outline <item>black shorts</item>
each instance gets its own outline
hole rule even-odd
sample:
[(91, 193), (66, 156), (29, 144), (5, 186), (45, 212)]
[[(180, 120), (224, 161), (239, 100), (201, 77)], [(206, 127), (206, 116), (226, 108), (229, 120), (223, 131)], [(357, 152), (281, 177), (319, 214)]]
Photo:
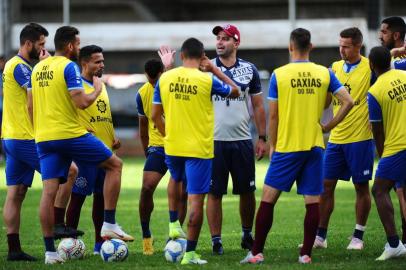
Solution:
[(214, 154), (212, 176), (212, 180), (210, 186), (210, 194), (220, 196), (228, 193), (227, 192), (229, 174), (230, 172), (233, 184), (232, 194), (242, 194), (255, 191), (255, 160), (252, 140), (242, 140), (240, 141), (214, 141)]

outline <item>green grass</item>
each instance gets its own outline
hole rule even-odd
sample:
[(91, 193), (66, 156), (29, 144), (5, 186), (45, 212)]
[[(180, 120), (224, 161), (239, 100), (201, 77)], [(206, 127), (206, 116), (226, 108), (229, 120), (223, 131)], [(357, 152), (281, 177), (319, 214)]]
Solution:
[[(313, 264), (304, 266), (297, 263), (298, 252), (297, 245), (302, 242), (304, 209), (303, 198), (297, 195), (295, 190), (282, 195), (275, 209), (274, 225), (267, 239), (265, 254), (265, 264), (257, 266), (247, 265), (242, 266), (238, 263), (247, 253), (240, 249), (240, 224), (238, 212), (238, 197), (229, 195), (224, 198), (223, 242), (225, 251), (224, 256), (212, 256), (209, 230), (206, 221), (203, 226), (197, 250), (210, 262), (203, 269), (270, 269), (304, 269), (406, 269), (406, 259), (401, 259), (385, 262), (375, 262), (374, 260), (381, 252), (386, 241), (382, 226), (378, 218), (376, 208), (373, 204), (364, 239), (367, 244), (362, 252), (345, 250), (348, 243), (347, 237), (351, 235), (354, 227), (354, 203), (355, 195), (352, 184), (341, 182), (336, 193), (336, 207), (331, 219), (328, 238), (330, 247), (326, 250), (314, 250), (313, 255)], [(192, 268), (193, 266), (182, 267), (178, 264), (167, 263), (164, 258), (162, 250), (167, 236), (168, 218), (166, 192), (165, 188), (168, 180), (168, 175), (163, 179), (155, 194), (155, 209), (152, 216), (151, 228), (155, 239), (156, 254), (150, 257), (142, 256), (141, 231), (138, 215), (138, 200), (140, 192), (143, 159), (125, 159), (122, 189), (117, 212), (117, 219), (126, 231), (136, 236), (136, 241), (129, 244), (130, 255), (126, 261), (121, 263), (104, 263), (99, 256), (89, 255), (93, 247), (94, 235), (91, 217), (91, 197), (87, 200), (82, 212), (79, 228), (85, 231), (84, 241), (89, 252), (84, 260), (67, 262), (63, 265), (47, 266), (43, 264), (44, 248), (40, 228), (38, 214), (38, 207), (41, 194), (41, 181), (37, 174), (32, 188), (28, 192), (22, 211), (21, 242), (24, 250), (40, 259), (38, 263), (8, 263), (5, 259), (7, 251), (5, 226), (3, 222), (0, 237), (0, 269), (153, 269), (165, 269)], [(264, 161), (257, 164), (257, 202), (259, 202), (262, 184), (268, 163)], [(6, 193), (4, 177), (4, 164), (1, 168), (0, 199), (0, 205), (3, 206)], [(396, 215), (398, 227), (400, 223), (399, 212), (395, 196), (392, 197), (396, 208)]]

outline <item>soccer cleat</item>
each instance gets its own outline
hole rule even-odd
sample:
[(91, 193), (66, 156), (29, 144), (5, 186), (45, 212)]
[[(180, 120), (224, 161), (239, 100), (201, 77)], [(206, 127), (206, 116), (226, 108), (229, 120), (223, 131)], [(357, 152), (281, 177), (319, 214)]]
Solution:
[(212, 249), (212, 254), (215, 255), (223, 255), (224, 253), (223, 247), (221, 242), (216, 242), (218, 243), (213, 244)]
[(190, 251), (185, 253), (181, 262), (181, 265), (194, 264), (200, 265), (207, 264), (207, 261), (205, 260), (200, 259), (200, 255), (199, 255), (194, 251)]
[(173, 239), (182, 238), (186, 238), (186, 235), (181, 226), (179, 220), (177, 220), (177, 221), (169, 223), (169, 238)]
[(348, 250), (362, 250), (364, 248), (364, 244), (363, 240), (359, 239), (355, 237), (354, 236), (351, 240), (351, 241), (347, 247)]
[(61, 264), (65, 262), (60, 256), (57, 252), (48, 252), (48, 250), (45, 254), (45, 264)]
[(327, 248), (327, 239), (324, 239), (319, 236), (316, 236), (313, 247), (316, 248), (323, 249)]
[(134, 237), (125, 233), (117, 223), (113, 224), (105, 222), (104, 221), (101, 231), (101, 236), (104, 240), (117, 239), (119, 239), (128, 242), (134, 241)]
[(246, 237), (242, 237), (241, 244), (241, 248), (244, 249), (250, 250), (252, 249), (253, 241), (254, 241), (252, 237), (252, 235), (250, 235)]
[(301, 264), (310, 264), (312, 262), (311, 257), (307, 255), (302, 255), (304, 256), (299, 256), (298, 262)]
[(240, 261), (240, 264), (259, 264), (263, 263), (264, 259), (263, 254), (261, 253), (259, 253), (254, 256), (254, 254), (253, 256), (250, 250), (247, 255), (244, 259)]
[(96, 242), (94, 246), (93, 253), (93, 255), (100, 255), (101, 245), (102, 247), (103, 242)]
[(78, 238), (76, 237), (81, 236), (85, 233), (83, 231), (74, 229), (74, 228), (66, 226), (64, 223), (59, 223), (61, 224), (55, 224), (54, 227), (54, 239), (71, 238)]
[(38, 260), (34, 257), (22, 251), (18, 252), (9, 252), (7, 257), (7, 261), (36, 261)]
[(143, 254), (146, 255), (152, 255), (154, 254), (153, 239), (152, 237), (148, 238), (143, 238)]
[(406, 257), (406, 248), (399, 240), (399, 243), (397, 247), (395, 248), (390, 247), (390, 246), (388, 243), (385, 245), (383, 253), (377, 258), (375, 259), (378, 261), (382, 261), (393, 258), (400, 257)]

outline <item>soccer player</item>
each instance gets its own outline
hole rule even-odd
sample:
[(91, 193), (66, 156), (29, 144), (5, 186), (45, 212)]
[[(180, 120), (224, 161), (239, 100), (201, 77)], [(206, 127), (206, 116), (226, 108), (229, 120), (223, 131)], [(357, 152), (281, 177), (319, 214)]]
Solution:
[[(227, 194), (228, 180), (230, 173), (233, 183), (233, 194), (240, 195), (240, 203), (239, 207), (242, 229), (241, 248), (251, 250), (253, 240), (251, 234), (256, 205), (255, 196), (255, 162), (254, 151), (259, 161), (263, 156), (266, 150), (266, 124), (261, 85), (257, 68), (252, 64), (237, 57), (237, 51), (241, 41), (240, 33), (236, 26), (228, 24), (214, 27), (212, 31), (217, 38), (216, 45), (217, 57), (212, 61), (221, 71), (235, 82), (242, 90), (242, 95), (236, 98), (223, 98), (218, 95), (212, 97), (215, 109), (214, 154), (212, 176), (206, 211), (212, 239), (212, 248), (213, 254), (223, 255), (221, 235), (222, 221), (222, 201), (223, 195)], [(247, 102), (251, 102), (254, 114), (254, 118), (259, 136), (254, 149), (250, 131), (250, 116)]]
[(32, 67), (32, 62), (46, 56), (45, 44), (48, 31), (40, 25), (35, 23), (30, 23), (24, 27), (20, 33), (20, 47), (17, 55), (10, 59), (6, 64), (2, 76), (4, 101), (3, 108), (3, 117), (1, 137), (3, 141), (3, 149), (7, 155), (6, 162), (6, 172), (7, 194), (5, 201), (3, 212), (4, 221), (7, 228), (8, 254), (7, 260), (12, 261), (34, 261), (36, 259), (22, 251), (19, 236), (21, 207), (28, 189), (32, 183), (35, 170), (40, 172), (40, 166), (34, 140), (34, 132), (32, 122), (32, 100), (31, 92), (26, 90), (31, 77)]
[[(213, 153), (214, 111), (211, 96), (217, 94), (226, 97), (238, 97), (240, 92), (236, 84), (210, 62), (204, 54), (203, 44), (195, 38), (188, 38), (181, 47), (181, 58), (184, 66), (173, 69), (162, 74), (155, 88), (153, 100), (152, 118), (158, 130), (164, 137), (164, 145), (166, 157), (166, 162), (172, 177), (176, 181), (181, 181), (184, 171), (186, 175), (189, 207), (189, 216), (186, 252), (182, 260), (181, 264), (204, 264), (208, 262), (201, 259), (195, 252), (198, 239), (203, 219), (203, 207), (205, 194), (209, 191)], [(204, 73), (199, 70), (200, 65), (208, 72), (212, 72), (214, 76)], [(165, 113), (165, 123), (162, 117)], [(215, 76), (224, 82), (219, 81)]]
[[(384, 19), (381, 23), (381, 28), (379, 33), (379, 37), (381, 41), (382, 46), (386, 47), (387, 49), (392, 50), (399, 48), (400, 49), (405, 48), (406, 44), (404, 41), (406, 30), (406, 24), (404, 20), (400, 17), (389, 17)], [(402, 224), (402, 242), (406, 242), (406, 202), (405, 197), (406, 189), (402, 188), (398, 182), (395, 186), (396, 191), (399, 201), (401, 210)], [(396, 69), (406, 70), (406, 59), (405, 55), (401, 55), (396, 57), (392, 57), (391, 66)]]
[(406, 100), (406, 73), (402, 71), (391, 69), (391, 58), (390, 51), (384, 47), (374, 47), (371, 51), (369, 55), (370, 64), (371, 68), (378, 78), (369, 91), (368, 100), (370, 120), (378, 154), (380, 158), (375, 176), (375, 179), (372, 191), (376, 204), (379, 216), (384, 228), (388, 242), (385, 246), (383, 253), (375, 260), (386, 260), (395, 257), (406, 256), (406, 248), (399, 239), (394, 220), (394, 211), (389, 192), (395, 185), (404, 188), (406, 183), (406, 108), (405, 104)]
[[(79, 222), (81, 209), (86, 198), (93, 193), (93, 198), (92, 217), (95, 230), (95, 237), (94, 254), (99, 254), (103, 240), (100, 234), (103, 223), (104, 206), (103, 187), (105, 175), (105, 170), (96, 166), (83, 165), (78, 162), (79, 172), (70, 193), (70, 199), (66, 214), (66, 223), (67, 227), (77, 228)], [(102, 91), (97, 100), (84, 110), (78, 109), (79, 121), (86, 129), (99, 139), (111, 150), (117, 150), (120, 146), (120, 142), (115, 136), (108, 94), (105, 86), (103, 82), (102, 87)], [(80, 49), (79, 58), (79, 62), (81, 66), (81, 74), (85, 93), (89, 94), (95, 91), (93, 84), (93, 77), (101, 77), (104, 70), (104, 62), (103, 49), (95, 45), (89, 45)]]
[(40, 218), (46, 250), (45, 259), (46, 264), (62, 263), (63, 259), (59, 256), (55, 250), (53, 232), (53, 209), (55, 197), (60, 183), (65, 183), (70, 163), (74, 160), (78, 163), (91, 166), (100, 166), (105, 169), (106, 175), (103, 189), (104, 199), (104, 221), (101, 231), (101, 237), (106, 239), (111, 238), (117, 238), (128, 241), (133, 241), (133, 237), (125, 233), (115, 222), (115, 215), (117, 202), (120, 190), (122, 162), (107, 146), (90, 133), (80, 124), (77, 109), (85, 109), (95, 102), (102, 91), (102, 85), (99, 77), (93, 76), (94, 92), (86, 94), (83, 88), (83, 84), (78, 66), (73, 62), (79, 54), (80, 42), (79, 32), (76, 28), (69, 26), (64, 26), (57, 29), (54, 39), (55, 45), (55, 56), (51, 56), (37, 64), (33, 71), (31, 80), (34, 110), (34, 118), (35, 140), (40, 161), (43, 183), (43, 191), (40, 204)]
[[(271, 76), (269, 90), (269, 96), (270, 116), (269, 121), (270, 152), (271, 162), (265, 178), (261, 203), (256, 216), (255, 237), (252, 249), (241, 262), (256, 264), (264, 261), (263, 251), (267, 235), (272, 226), (274, 207), (282, 191), (289, 192), (296, 179), (297, 193), (303, 195), (306, 208), (306, 214), (304, 220), (304, 236), (303, 245), (300, 251), (299, 263), (311, 263), (311, 253), (316, 234), (319, 218), (319, 199), (323, 189), (322, 174), (322, 164), (324, 143), (322, 132), (328, 132), (343, 120), (353, 105), (353, 101), (347, 91), (338, 80), (333, 72), (322, 66), (309, 62), (309, 55), (312, 48), (310, 31), (302, 28), (297, 28), (291, 32), (289, 47), (291, 63), (276, 69)], [(332, 92), (342, 105), (331, 121), (321, 126), (320, 121), (326, 101), (327, 92)]]
[[(136, 97), (139, 122), (139, 128), (142, 145), (147, 159), (144, 166), (143, 179), (139, 204), (139, 211), (143, 240), (143, 255), (151, 255), (154, 253), (153, 240), (149, 226), (150, 222), (150, 218), (154, 207), (153, 194), (157, 186), (167, 171), (167, 166), (165, 163), (164, 140), (162, 135), (155, 126), (151, 118), (152, 103), (154, 88), (165, 68), (163, 63), (160, 60), (152, 59), (145, 62), (145, 74), (148, 80), (139, 90)], [(171, 222), (177, 222), (179, 226), (183, 223), (186, 212), (185, 206), (186, 204), (185, 200), (180, 200), (184, 203), (179, 207), (180, 213), (178, 213), (178, 207), (175, 205), (173, 210), (170, 211)], [(177, 186), (175, 181), (171, 180), (168, 185), (168, 190), (175, 189), (174, 192), (176, 192)], [(169, 206), (171, 206), (171, 198), (169, 198)], [(168, 55), (165, 51), (163, 55)], [(172, 194), (169, 191), (168, 196)]]
[[(368, 119), (367, 92), (375, 78), (369, 67), (369, 60), (360, 54), (363, 38), (361, 31), (356, 27), (344, 29), (340, 34), (339, 47), (342, 60), (333, 63), (331, 69), (350, 94), (354, 101), (354, 106), (345, 119), (332, 130), (325, 153), (323, 168), (324, 176), (324, 190), (321, 196), (320, 205), (320, 221), (314, 247), (327, 248), (327, 231), (329, 220), (334, 208), (334, 192), (339, 178), (348, 181), (352, 178), (356, 193), (355, 207), (356, 211), (356, 225), (350, 242), (346, 249), (363, 249), (364, 244), (362, 240), (371, 206), (371, 201), (369, 189), (369, 181), (372, 177), (374, 158), (372, 136)], [(332, 103), (334, 115), (339, 111), (341, 104), (335, 96)]]
[[(404, 40), (406, 31), (406, 24), (403, 18), (394, 16), (395, 17), (389, 17), (382, 20), (379, 34), (379, 38), (382, 45), (395, 53), (399, 50), (401, 53), (404, 49), (406, 44)], [(398, 55), (392, 58), (392, 68), (406, 70), (406, 59), (405, 55)]]

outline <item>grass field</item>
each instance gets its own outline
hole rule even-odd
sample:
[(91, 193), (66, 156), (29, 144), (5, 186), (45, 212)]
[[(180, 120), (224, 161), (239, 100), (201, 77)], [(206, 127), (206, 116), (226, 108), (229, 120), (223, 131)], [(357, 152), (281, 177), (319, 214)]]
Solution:
[[(293, 191), (282, 195), (276, 207), (273, 227), (268, 237), (265, 252), (265, 264), (256, 266), (250, 265), (241, 266), (239, 262), (247, 253), (240, 249), (240, 224), (238, 212), (238, 197), (229, 195), (224, 198), (223, 243), (225, 251), (224, 256), (212, 256), (210, 236), (207, 223), (204, 224), (198, 246), (198, 251), (210, 264), (200, 267), (207, 269), (291, 269), (406, 269), (406, 259), (401, 259), (384, 262), (373, 261), (382, 252), (386, 239), (374, 203), (369, 218), (367, 231), (364, 238), (366, 245), (364, 251), (347, 251), (348, 237), (352, 233), (354, 226), (354, 204), (355, 194), (351, 184), (340, 183), (336, 195), (336, 208), (331, 220), (328, 238), (329, 248), (325, 250), (314, 250), (313, 255), (313, 265), (301, 265), (297, 263), (298, 254), (297, 245), (302, 242), (304, 209), (303, 199)], [(182, 267), (178, 264), (167, 263), (164, 258), (162, 250), (167, 236), (168, 224), (168, 218), (166, 192), (167, 176), (161, 183), (155, 194), (155, 209), (152, 217), (151, 227), (155, 240), (156, 254), (150, 257), (142, 256), (141, 231), (138, 214), (138, 200), (140, 192), (143, 159), (125, 159), (123, 181), (117, 214), (117, 220), (126, 231), (136, 236), (136, 241), (129, 244), (130, 255), (126, 261), (121, 263), (104, 263), (99, 256), (89, 255), (93, 247), (94, 236), (91, 218), (91, 197), (87, 200), (82, 212), (79, 228), (85, 231), (84, 241), (89, 252), (84, 260), (78, 261), (69, 261), (62, 265), (47, 266), (43, 264), (44, 248), (39, 223), (38, 208), (41, 191), (41, 179), (36, 175), (33, 186), (27, 195), (23, 209), (22, 215), (21, 242), (24, 250), (40, 259), (38, 263), (8, 263), (5, 259), (7, 252), (5, 225), (1, 221), (2, 229), (0, 235), (0, 269), (140, 269), (171, 269), (199, 267), (195, 266)], [(268, 163), (264, 161), (257, 163), (257, 202), (259, 202), (262, 184)], [(1, 168), (0, 199), (0, 205), (3, 206), (6, 193), (4, 174), (4, 164)], [(393, 195), (396, 208), (397, 225), (400, 226), (399, 210)]]

